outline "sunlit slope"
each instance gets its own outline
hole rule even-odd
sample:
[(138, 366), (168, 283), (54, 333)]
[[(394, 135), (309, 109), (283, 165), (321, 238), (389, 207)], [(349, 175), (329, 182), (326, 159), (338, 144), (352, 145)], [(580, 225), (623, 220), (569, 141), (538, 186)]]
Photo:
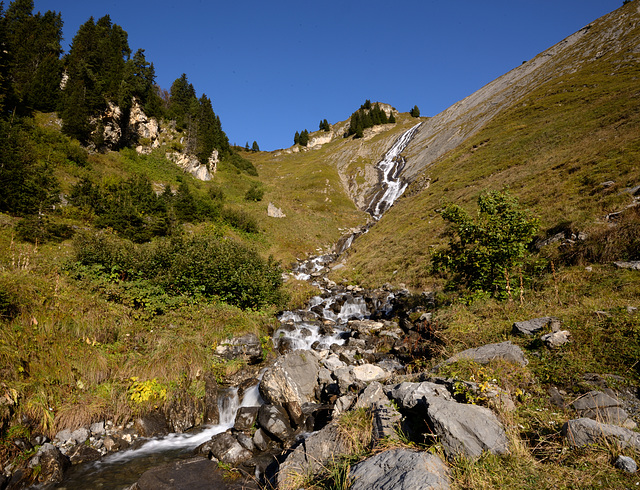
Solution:
[[(345, 122), (335, 124), (332, 128), (333, 139), (325, 144), (299, 151), (283, 150), (272, 152), (260, 152), (246, 155), (257, 168), (265, 191), (262, 202), (251, 204), (252, 214), (259, 219), (261, 228), (265, 230), (268, 252), (287, 264), (299, 257), (331, 250), (337, 241), (352, 228), (366, 224), (370, 217), (358, 207), (365, 207), (372, 187), (377, 181), (375, 166), (400, 135), (417, 121), (405, 114), (399, 114), (397, 124), (387, 124), (365, 131), (365, 137), (360, 139), (343, 138)], [(267, 208), (270, 202), (287, 216), (281, 218), (267, 217)], [(318, 136), (322, 136), (322, 132), (311, 133), (311, 140)]]
[(443, 222), (437, 213), (444, 203), (453, 202), (472, 208), (478, 195), (484, 190), (509, 188), (525, 207), (541, 218), (541, 233), (563, 223), (573, 229), (587, 232), (606, 225), (603, 221), (606, 214), (622, 209), (634, 200), (625, 189), (640, 185), (640, 42), (640, 31), (636, 1), (617, 12), (626, 16), (626, 29), (617, 31), (621, 38), (614, 43), (617, 49), (602, 45), (600, 55), (575, 66), (572, 71), (539, 85), (516, 103), (496, 116), (479, 132), (426, 168), (403, 196), (372, 230), (356, 242), (343, 275), (368, 284), (379, 284), (389, 281), (423, 287), (432, 282), (428, 272), (430, 247), (442, 241)]

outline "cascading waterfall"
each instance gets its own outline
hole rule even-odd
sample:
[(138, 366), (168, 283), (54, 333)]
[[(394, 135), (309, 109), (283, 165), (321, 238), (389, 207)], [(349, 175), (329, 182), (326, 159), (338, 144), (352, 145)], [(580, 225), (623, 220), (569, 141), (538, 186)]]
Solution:
[(258, 384), (246, 390), (240, 403), (237, 388), (230, 388), (221, 393), (218, 398), (219, 424), (208, 427), (200, 431), (179, 434), (175, 433), (145, 441), (139, 448), (121, 451), (109, 455), (94, 463), (85, 464), (74, 467), (57, 488), (67, 490), (86, 489), (88, 480), (92, 482), (93, 487), (117, 489), (127, 488), (145, 471), (150, 468), (173, 460), (182, 459), (190, 454), (193, 449), (207, 441), (213, 436), (233, 427), (238, 409), (240, 407), (260, 406), (263, 402), (258, 391)]
[(381, 188), (372, 199), (366, 211), (376, 220), (379, 220), (383, 213), (391, 207), (395, 201), (405, 191), (408, 184), (399, 178), (406, 161), (401, 154), (415, 135), (418, 129), (422, 123), (418, 123), (402, 135), (385, 155), (383, 159), (378, 163), (377, 168), (381, 176), (380, 183)]

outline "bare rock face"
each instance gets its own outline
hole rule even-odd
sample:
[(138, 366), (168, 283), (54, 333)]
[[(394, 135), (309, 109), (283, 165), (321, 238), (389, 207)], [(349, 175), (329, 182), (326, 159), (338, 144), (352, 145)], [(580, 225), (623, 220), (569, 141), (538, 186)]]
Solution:
[(213, 178), (207, 166), (201, 164), (197, 157), (195, 155), (179, 153), (180, 152), (169, 152), (164, 156), (168, 159), (196, 178), (203, 181), (209, 181)]

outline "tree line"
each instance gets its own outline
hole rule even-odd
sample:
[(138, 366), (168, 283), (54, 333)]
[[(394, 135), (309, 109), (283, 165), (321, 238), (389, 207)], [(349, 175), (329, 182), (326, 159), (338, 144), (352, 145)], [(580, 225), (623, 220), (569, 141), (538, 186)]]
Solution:
[(393, 112), (388, 116), (385, 111), (380, 108), (379, 103), (372, 104), (370, 100), (367, 99), (361, 107), (351, 115), (349, 128), (345, 136), (346, 137), (354, 135), (354, 138), (361, 138), (364, 134), (364, 130), (380, 124), (395, 123), (396, 121)]

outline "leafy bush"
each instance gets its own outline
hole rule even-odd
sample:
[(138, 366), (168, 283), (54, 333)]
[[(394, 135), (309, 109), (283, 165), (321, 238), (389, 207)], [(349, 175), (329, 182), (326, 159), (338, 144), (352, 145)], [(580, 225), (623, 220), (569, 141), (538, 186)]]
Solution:
[(538, 228), (538, 220), (529, 216), (527, 212), (520, 210), (516, 199), (507, 193), (493, 191), (481, 195), (478, 199), (479, 212), (475, 221), (461, 206), (450, 204), (442, 212), (442, 218), (449, 222), (448, 234), (450, 238), (448, 248), (433, 253), (433, 267), (435, 271), (449, 272), (452, 276), (452, 284), (462, 285), (473, 291), (486, 291), (498, 296), (504, 294), (508, 277), (522, 268), (527, 251), (527, 246), (532, 240)]
[(74, 232), (70, 226), (63, 224), (51, 222), (46, 216), (29, 216), (16, 223), (15, 230), (17, 236), (20, 240), (32, 243), (44, 243), (48, 241), (61, 241), (72, 237)]
[[(280, 305), (284, 299), (280, 266), (273, 259), (263, 260), (258, 253), (235, 241), (213, 236), (175, 237), (138, 245), (119, 239), (109, 232), (79, 234), (74, 241), (77, 264), (72, 267), (77, 277), (90, 279), (111, 299), (151, 314), (157, 314), (178, 304), (173, 297), (185, 297), (217, 299), (242, 308), (261, 308), (270, 304)], [(105, 281), (118, 284), (117, 288), (105, 285)]]
[(257, 170), (253, 164), (248, 160), (236, 153), (232, 153), (227, 157), (227, 161), (230, 163), (240, 171), (244, 171), (248, 174), (254, 176), (258, 176)]
[(261, 201), (264, 195), (264, 190), (257, 184), (253, 184), (247, 191), (244, 198), (248, 201)]
[(242, 210), (230, 208), (224, 208), (222, 211), (222, 219), (227, 223), (237, 229), (249, 233), (259, 233), (259, 228), (257, 223), (254, 218)]

